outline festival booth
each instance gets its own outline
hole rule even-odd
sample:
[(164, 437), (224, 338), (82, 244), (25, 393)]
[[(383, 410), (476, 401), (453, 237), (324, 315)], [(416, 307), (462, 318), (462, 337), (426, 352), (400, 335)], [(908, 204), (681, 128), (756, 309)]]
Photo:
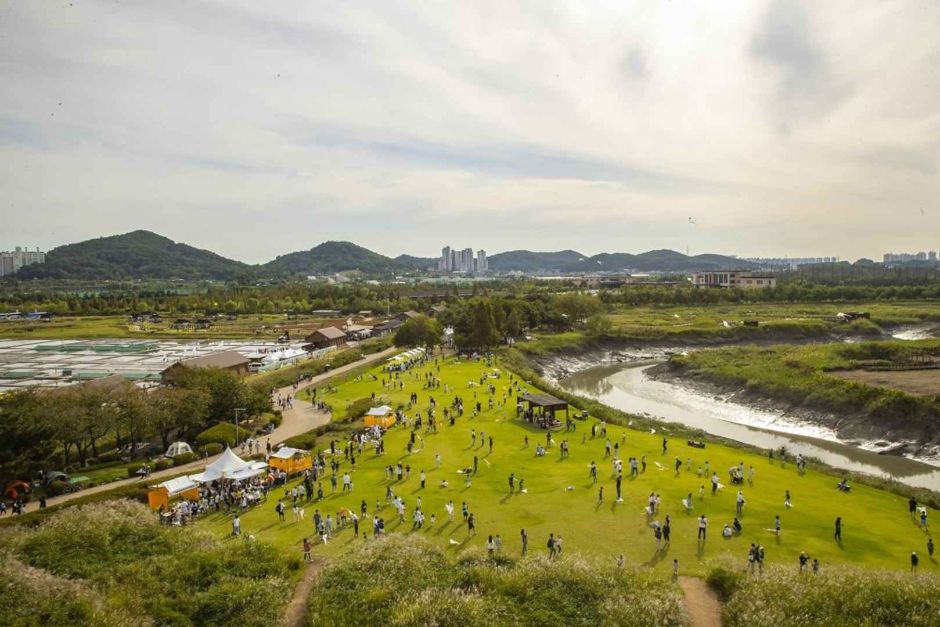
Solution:
[(148, 504), (153, 509), (159, 509), (162, 505), (165, 509), (169, 509), (170, 500), (178, 496), (191, 501), (195, 501), (200, 498), (199, 487), (197, 483), (187, 476), (183, 476), (168, 480), (151, 488), (148, 494)]
[(312, 459), (310, 453), (307, 451), (286, 446), (283, 446), (269, 456), (268, 463), (271, 468), (282, 471), (288, 475), (296, 474), (304, 471), (312, 467)]
[(365, 425), (368, 427), (377, 425), (383, 428), (387, 429), (394, 425), (396, 421), (396, 417), (391, 407), (383, 405), (378, 407), (372, 408), (365, 414)]
[(265, 462), (246, 462), (238, 457), (230, 448), (226, 448), (220, 457), (212, 463), (208, 464), (202, 473), (189, 476), (192, 480), (198, 483), (207, 483), (221, 479), (239, 481), (251, 478), (263, 473), (269, 465)]

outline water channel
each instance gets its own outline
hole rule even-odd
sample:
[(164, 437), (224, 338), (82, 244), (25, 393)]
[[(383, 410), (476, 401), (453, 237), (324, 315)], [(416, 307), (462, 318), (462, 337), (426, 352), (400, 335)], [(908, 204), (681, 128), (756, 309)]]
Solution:
[(788, 418), (784, 413), (758, 409), (736, 402), (732, 396), (714, 396), (676, 383), (656, 380), (646, 375), (646, 370), (659, 361), (645, 360), (624, 364), (612, 364), (590, 367), (558, 378), (557, 384), (567, 391), (589, 397), (620, 410), (698, 428), (712, 434), (766, 449), (784, 447), (793, 454), (799, 453), (820, 459), (831, 466), (882, 477), (891, 477), (906, 484), (940, 491), (940, 468), (920, 460), (878, 453), (875, 444), (856, 445), (838, 441), (833, 432), (823, 427)]

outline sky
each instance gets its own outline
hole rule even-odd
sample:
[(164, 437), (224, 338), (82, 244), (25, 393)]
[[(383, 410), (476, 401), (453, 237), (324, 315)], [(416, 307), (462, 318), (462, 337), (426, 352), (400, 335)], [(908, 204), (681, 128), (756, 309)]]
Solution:
[(836, 256), (847, 259), (940, 248), (940, 2), (928, 1), (570, 1), (418, 1), (0, 0), (0, 250), (17, 245), (43, 248), (142, 228), (252, 264), (329, 240), (349, 240), (384, 254), (438, 255), (442, 246), (485, 248), (490, 253), (514, 249), (637, 252), (660, 248), (750, 256)]

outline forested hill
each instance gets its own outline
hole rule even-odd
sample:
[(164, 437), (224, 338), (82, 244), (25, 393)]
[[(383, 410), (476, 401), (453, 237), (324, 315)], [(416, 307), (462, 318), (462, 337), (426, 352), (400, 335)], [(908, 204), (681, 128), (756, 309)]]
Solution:
[(686, 272), (720, 270), (746, 270), (756, 268), (755, 264), (732, 257), (713, 254), (690, 256), (671, 250), (655, 250), (634, 255), (627, 253), (602, 253), (562, 267), (561, 270), (565, 272), (633, 271), (646, 272)]
[(496, 254), (489, 257), (488, 262), (489, 268), (494, 271), (546, 272), (559, 270), (567, 266), (575, 264), (586, 256), (572, 250), (566, 250), (554, 252), (536, 252), (525, 250), (515, 250)]
[(279, 257), (259, 267), (265, 275), (280, 276), (307, 276), (357, 270), (369, 275), (381, 275), (390, 274), (407, 268), (389, 258), (349, 242), (327, 241), (307, 251), (294, 252)]
[(249, 279), (256, 275), (256, 268), (247, 264), (226, 258), (209, 251), (195, 248), (145, 230), (139, 230), (128, 233), (88, 240), (55, 248), (47, 253), (45, 263), (30, 265), (16, 273), (16, 279), (64, 279), (87, 280), (144, 279), (172, 279), (177, 278), (190, 280), (205, 279), (228, 280)]

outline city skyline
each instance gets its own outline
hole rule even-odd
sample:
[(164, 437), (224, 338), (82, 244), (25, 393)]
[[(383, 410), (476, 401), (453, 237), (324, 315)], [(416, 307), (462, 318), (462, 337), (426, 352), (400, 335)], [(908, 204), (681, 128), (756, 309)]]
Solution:
[(940, 45), (935, 30), (940, 4), (914, 1), (867, 4), (826, 2), (547, 4), (365, 3), (349, 5), (286, 1), (273, 8), (244, 0), (114, 4), (101, 0), (69, 4), (9, 3), (0, 27), (6, 50), (0, 74), (7, 96), (0, 104), (0, 185), (4, 189), (3, 230), (11, 244), (25, 241), (48, 250), (59, 244), (143, 228), (251, 263), (327, 240), (350, 240), (385, 254), (437, 255), (430, 242), (446, 241), (458, 224), (463, 238), (493, 250), (639, 251), (662, 248), (750, 256), (816, 256), (823, 250), (847, 260), (931, 247), (923, 234), (940, 232), (936, 101), (940, 101)]

